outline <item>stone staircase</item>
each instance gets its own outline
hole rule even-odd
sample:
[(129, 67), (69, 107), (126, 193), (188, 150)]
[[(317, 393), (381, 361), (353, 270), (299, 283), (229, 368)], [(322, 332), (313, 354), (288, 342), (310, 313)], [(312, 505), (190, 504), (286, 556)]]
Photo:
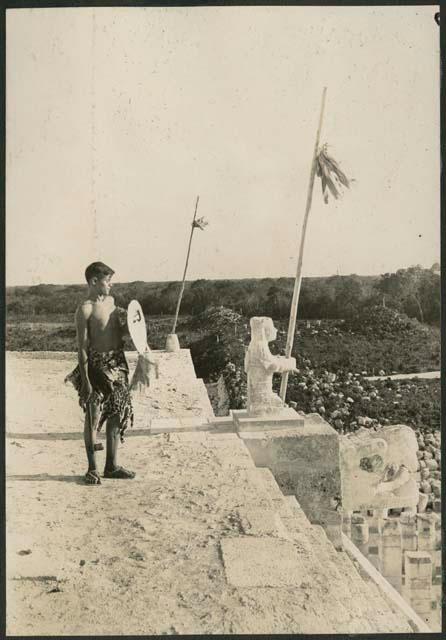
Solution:
[(336, 551), (321, 526), (311, 525), (294, 496), (283, 496), (269, 469), (257, 468), (256, 473), (259, 481), (270, 497), (288, 539), (292, 541), (300, 553), (299, 559), (303, 571), (308, 577), (309, 592), (323, 593), (323, 598), (311, 602), (320, 609), (321, 627), (319, 632), (323, 632), (323, 626), (328, 623), (327, 631), (339, 633), (386, 633), (424, 631), (428, 630), (410, 620), (380, 589), (373, 581), (363, 579), (347, 553)]

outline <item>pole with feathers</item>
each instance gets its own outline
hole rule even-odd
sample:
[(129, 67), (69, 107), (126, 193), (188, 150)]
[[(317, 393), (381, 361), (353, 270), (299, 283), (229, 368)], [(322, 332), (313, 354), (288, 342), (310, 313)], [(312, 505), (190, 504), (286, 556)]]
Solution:
[(180, 307), (184, 291), (186, 275), (189, 261), (192, 239), (195, 228), (203, 230), (208, 223), (203, 217), (198, 219), (196, 217), (198, 207), (199, 199), (199, 194), (196, 200), (194, 215), (191, 227), (185, 266), (183, 274), (182, 283), (178, 299), (176, 308), (174, 321), (173, 325), (172, 334), (175, 334), (176, 326), (177, 325)]
[[(285, 353), (285, 357), (290, 357), (293, 346), (297, 315), (297, 310), (302, 278), (302, 266), (307, 225), (312, 203), (313, 189), (316, 176), (321, 178), (321, 187), (324, 201), (327, 205), (329, 192), (335, 199), (339, 199), (341, 187), (350, 187), (350, 182), (340, 168), (336, 161), (327, 154), (327, 145), (323, 145), (320, 149), (319, 144), (324, 112), (327, 87), (323, 88), (321, 108), (311, 167), (304, 219), (300, 243), (296, 275), (291, 306), (289, 323)], [(280, 397), (284, 403), (285, 400), (289, 373), (285, 371), (282, 375), (280, 391)]]

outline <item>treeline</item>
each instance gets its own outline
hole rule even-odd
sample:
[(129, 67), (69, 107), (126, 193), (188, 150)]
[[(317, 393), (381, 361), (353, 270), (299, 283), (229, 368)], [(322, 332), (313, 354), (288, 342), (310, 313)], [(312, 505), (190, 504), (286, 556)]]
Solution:
[[(299, 317), (307, 319), (345, 319), (350, 317), (359, 309), (379, 304), (402, 312), (423, 322), (436, 323), (440, 318), (440, 276), (437, 269), (426, 269), (416, 266), (379, 276), (335, 276), (303, 279), (299, 302)], [(276, 318), (284, 318), (289, 315), (294, 279), (290, 278), (264, 278), (260, 279), (226, 280), (208, 280), (202, 279), (186, 283), (181, 309), (181, 313), (187, 315), (197, 315), (209, 307), (222, 305), (232, 309), (245, 316), (266, 315)], [(85, 297), (86, 285), (43, 285), (7, 288), (6, 297), (8, 317), (48, 316), (74, 313), (79, 302)], [(180, 282), (159, 283), (134, 282), (114, 284), (112, 292), (117, 303), (126, 307), (131, 299), (139, 300), (146, 315), (170, 315), (174, 313), (180, 288)]]

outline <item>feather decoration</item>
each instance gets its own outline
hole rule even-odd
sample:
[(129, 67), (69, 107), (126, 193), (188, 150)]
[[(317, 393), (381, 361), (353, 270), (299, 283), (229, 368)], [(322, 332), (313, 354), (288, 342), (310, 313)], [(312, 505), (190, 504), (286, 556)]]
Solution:
[(194, 228), (198, 228), (202, 230), (208, 225), (208, 221), (206, 221), (204, 217), (202, 217), (193, 221), (192, 225)]
[(140, 393), (146, 390), (150, 385), (151, 380), (155, 375), (155, 379), (159, 377), (159, 369), (157, 360), (153, 356), (150, 349), (143, 354), (139, 354), (135, 370), (130, 384), (130, 388), (132, 391), (136, 391)]
[(327, 152), (327, 146), (325, 143), (321, 148), (316, 158), (316, 175), (321, 178), (321, 184), (324, 201), (327, 205), (329, 193), (330, 192), (335, 199), (339, 198), (342, 192), (342, 187), (349, 188), (352, 180), (349, 180), (340, 168), (338, 164)]

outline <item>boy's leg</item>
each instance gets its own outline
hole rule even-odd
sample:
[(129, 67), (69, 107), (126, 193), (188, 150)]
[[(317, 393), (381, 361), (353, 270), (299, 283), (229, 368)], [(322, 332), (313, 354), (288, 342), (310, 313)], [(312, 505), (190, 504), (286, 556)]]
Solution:
[(115, 415), (108, 419), (106, 423), (106, 456), (105, 471), (113, 471), (117, 466), (117, 452), (119, 441), (119, 416)]
[(99, 407), (89, 402), (86, 407), (84, 429), (84, 440), (88, 463), (88, 470), (85, 478), (86, 484), (100, 484), (100, 479), (97, 470), (95, 455), (96, 431), (100, 413)]
[(123, 479), (131, 479), (135, 477), (135, 473), (118, 466), (117, 461), (117, 453), (120, 436), (120, 421), (118, 415), (115, 415), (107, 420), (106, 429), (106, 460), (104, 472), (104, 477)]

